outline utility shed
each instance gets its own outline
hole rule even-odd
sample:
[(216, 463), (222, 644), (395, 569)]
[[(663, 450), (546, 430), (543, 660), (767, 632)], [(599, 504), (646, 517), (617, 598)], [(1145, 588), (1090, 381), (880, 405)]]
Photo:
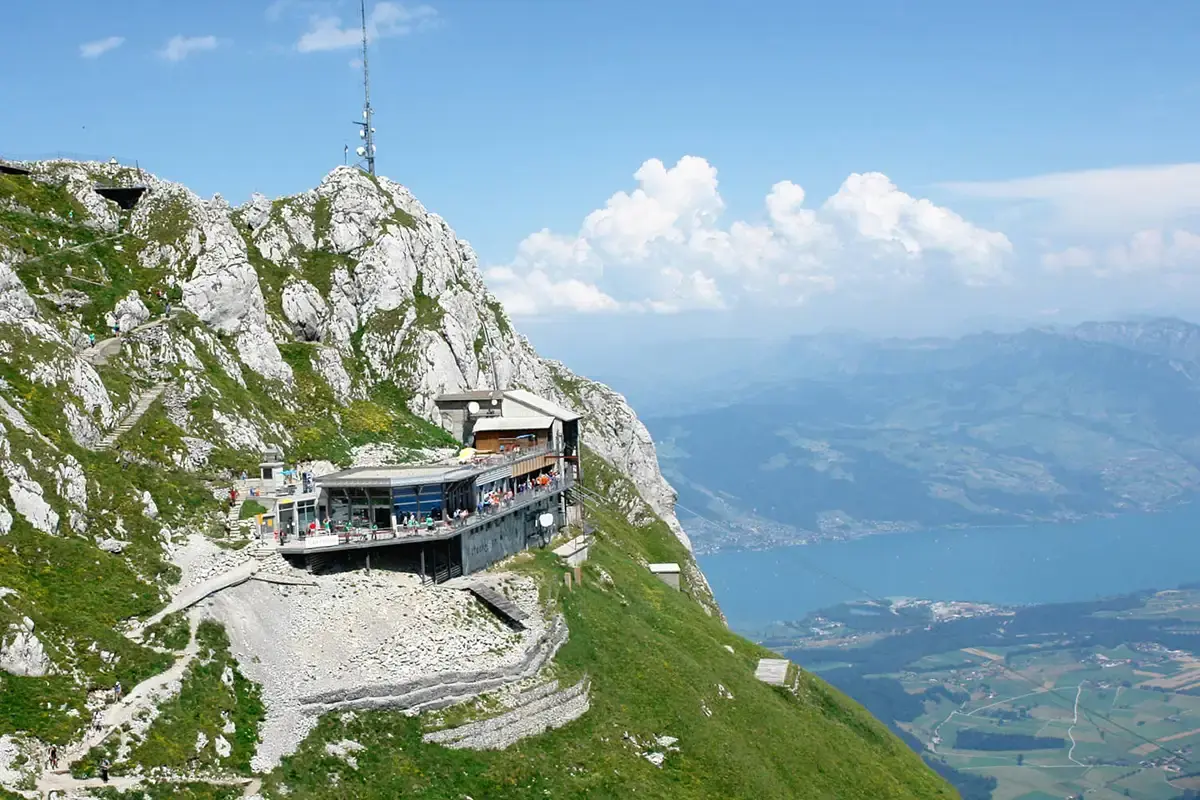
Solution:
[(788, 671), (790, 663), (787, 659), (772, 659), (764, 658), (760, 660), (754, 676), (762, 682), (772, 685), (782, 686), (786, 685)]
[(649, 565), (649, 570), (665, 583), (676, 590), (680, 590), (680, 566), (676, 563), (653, 563)]
[(563, 559), (569, 566), (574, 567), (586, 561), (588, 557), (591, 538), (585, 535), (581, 535), (573, 538), (553, 551), (555, 555)]

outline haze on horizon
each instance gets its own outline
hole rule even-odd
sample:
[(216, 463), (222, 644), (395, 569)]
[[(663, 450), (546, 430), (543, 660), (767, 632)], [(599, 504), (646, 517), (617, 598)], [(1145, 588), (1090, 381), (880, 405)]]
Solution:
[[(768, 337), (835, 329), (878, 335), (935, 335), (1137, 315), (1200, 318), (1200, 162), (1195, 146), (1200, 79), (1192, 52), (1200, 6), (1179, 0), (1141, 7), (1119, 2), (1014, 3), (990, 9), (935, 1), (907, 9), (869, 1), (839, 8), (768, 1), (747, 9), (709, 2), (579, 4), (447, 2), (411, 4), (382, 0), (368, 5), (380, 172), (404, 184), (476, 247), (489, 285), (532, 339), (551, 356), (578, 356), (647, 339)], [(73, 0), (62, 6), (13, 9), (19, 36), (0, 56), (4, 74), (37, 74), (37, 86), (10, 80), (0, 87), (2, 155), (19, 158), (66, 152), (132, 158), (161, 175), (238, 204), (256, 190), (272, 196), (303, 191), (339, 162), (362, 104), (356, 4), (347, 0), (277, 0), (255, 4), (222, 3), (122, 14)]]

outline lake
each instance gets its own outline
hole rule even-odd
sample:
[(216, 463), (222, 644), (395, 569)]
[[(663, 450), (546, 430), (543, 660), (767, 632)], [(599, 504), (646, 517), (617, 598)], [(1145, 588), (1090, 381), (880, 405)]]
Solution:
[(866, 598), (861, 589), (877, 597), (905, 596), (932, 599), (1018, 604), (1077, 601), (1147, 589), (1165, 589), (1200, 580), (1200, 504), (1188, 504), (1160, 514), (1127, 516), (1076, 523), (879, 535), (852, 540), (758, 551), (732, 551), (699, 557), (700, 563), (732, 628), (751, 633), (773, 622), (799, 619), (811, 611), (846, 601)]

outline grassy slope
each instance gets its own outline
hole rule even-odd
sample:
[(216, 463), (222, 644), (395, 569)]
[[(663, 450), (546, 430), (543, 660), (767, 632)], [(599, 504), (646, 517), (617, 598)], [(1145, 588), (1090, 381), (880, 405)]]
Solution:
[[(802, 674), (797, 695), (759, 683), (752, 675), (757, 659), (769, 653), (732, 633), (683, 593), (670, 590), (639, 565), (637, 559), (678, 561), (688, 557), (661, 522), (636, 529), (612, 509), (595, 512), (600, 537), (584, 570), (584, 586), (568, 593), (564, 587), (561, 568), (550, 551), (538, 551), (518, 560), (518, 568), (542, 576), (548, 596), (567, 616), (571, 637), (556, 659), (563, 683), (586, 673), (592, 680), (592, 708), (581, 720), (501, 752), (458, 751), (421, 743), (422, 721), (392, 712), (363, 713), (346, 720), (328, 715), (299, 750), (266, 780), (266, 796), (303, 798), (620, 797), (715, 798), (953, 798), (955, 793), (863, 709), (818, 679)], [(669, 754), (662, 769), (655, 768), (622, 739), (627, 732), (644, 742), (658, 735), (678, 736), (681, 752)], [(355, 768), (324, 752), (324, 744), (346, 738), (366, 745)], [(624, 480), (590, 458), (590, 481), (609, 491)], [(718, 683), (733, 693), (733, 700), (721, 698)], [(613, 578), (612, 586), (602, 584), (600, 568)]]
[[(29, 379), (36, 366), (68, 358), (66, 349), (32, 337), (17, 326), (0, 326), (0, 390), (55, 447), (0, 422), (15, 453), (31, 452), (38, 467), (31, 476), (47, 489), (47, 499), (62, 520), (57, 537), (36, 531), (16, 512), (12, 532), (0, 539), (0, 586), (17, 591), (0, 601), (0, 628), (29, 615), (59, 672), (43, 679), (0, 674), (0, 734), (25, 731), (48, 742), (66, 743), (86, 725), (85, 692), (120, 682), (127, 687), (168, 667), (171, 658), (135, 644), (113, 629), (123, 620), (150, 615), (163, 605), (164, 589), (178, 579), (178, 570), (163, 558), (158, 524), (145, 517), (139, 496), (148, 489), (169, 526), (199, 525), (207, 514), (215, 525), (218, 504), (205, 484), (228, 480), (221, 470), (253, 470), (260, 456), (218, 447), (205, 470), (196, 475), (175, 469), (168, 459), (185, 434), (216, 437), (220, 431), (210, 414), (215, 409), (283, 422), (301, 438), (288, 454), (294, 458), (325, 458), (345, 465), (353, 446), (380, 441), (413, 448), (454, 444), (441, 429), (415, 417), (406, 407), (404, 394), (391, 387), (376, 387), (369, 398), (343, 408), (309, 364), (312, 345), (299, 343), (281, 348), (295, 367), (302, 410), (287, 409), (276, 397), (280, 390), (247, 371), (248, 388), (228, 378), (204, 345), (196, 346), (211, 391), (192, 403), (196, 429), (185, 432), (168, 421), (161, 404), (155, 404), (113, 452), (92, 453), (76, 445), (62, 424), (64, 403), (79, 403), (65, 392)], [(137, 267), (135, 255), (148, 242), (128, 235), (118, 251), (112, 242), (17, 265), (17, 271), (30, 292), (76, 288), (87, 292), (91, 301), (82, 311), (62, 310), (38, 300), (43, 318), (65, 330), (68, 316), (92, 329), (127, 291), (158, 285), (162, 273)], [(63, 246), (95, 241), (102, 235), (84, 225), (86, 211), (55, 183), (0, 175), (0, 241), (28, 257), (47, 256)], [(54, 492), (53, 469), (67, 454), (76, 457), (89, 477), (88, 531), (70, 529), (68, 506)], [(121, 356), (99, 372), (114, 399), (126, 398), (150, 383)], [(180, 237), (183, 225), (172, 205), (148, 227), (164, 240)], [(120, 555), (97, 551), (89, 534), (121, 531), (130, 544)], [(174, 336), (190, 336), (200, 323), (185, 314), (171, 324)], [(120, 464), (117, 452), (121, 448), (158, 464)], [(65, 277), (67, 264), (79, 275), (104, 283), (103, 287)], [(8, 498), (7, 480), (0, 474), (0, 497)], [(116, 654), (115, 662), (102, 661), (100, 649)]]
[[(94, 777), (102, 758), (109, 758), (114, 775), (128, 774), (138, 764), (150, 772), (160, 768), (180, 772), (197, 769), (218, 774), (250, 774), (250, 760), (257, 745), (259, 725), (265, 713), (258, 687), (243, 676), (229, 650), (229, 640), (221, 624), (206, 619), (197, 629), (199, 652), (183, 678), (179, 693), (160, 707), (158, 714), (140, 741), (135, 743), (126, 759), (118, 758), (116, 737), (112, 737), (104, 746), (94, 748), (72, 769), (76, 777)], [(224, 736), (231, 748), (228, 756), (223, 757), (217, 752), (215, 743), (218, 736)], [(196, 750), (197, 733), (203, 733), (207, 741), (202, 749)], [(234, 732), (223, 732), (227, 722), (233, 722)]]
[[(598, 512), (601, 533), (582, 588), (566, 593), (560, 569), (548, 551), (530, 554), (517, 567), (543, 576), (548, 598), (566, 614), (572, 635), (557, 659), (563, 681), (586, 673), (592, 678), (592, 709), (579, 722), (498, 753), (456, 751), (420, 743), (422, 721), (387, 712), (323, 720), (301, 751), (267, 778), (267, 795), (302, 797), (555, 797), (588, 796), (918, 798), (954, 796), (917, 758), (861, 709), (819, 681), (803, 676), (797, 695), (755, 682), (752, 668), (764, 651), (729, 632), (688, 597), (657, 582), (637, 561), (679, 561), (688, 557), (661, 522), (633, 528), (615, 508)], [(137, 506), (137, 492), (148, 487), (168, 520), (182, 521), (216, 509), (198, 476), (147, 467), (115, 468), (113, 455), (81, 453), (59, 430), (61, 397), (19, 382), (22, 368), (10, 369), (26, 417), (82, 462), (103, 493), (91, 504), (93, 523), (107, 528), (120, 514), (134, 544), (121, 558), (97, 553), (86, 540), (65, 529), (58, 538), (31, 531), (21, 520), (0, 547), (0, 584), (19, 589), (21, 607), (51, 639), (99, 640), (123, 655), (114, 667), (66, 656), (86, 686), (130, 685), (165, 666), (169, 658), (132, 644), (111, 629), (119, 619), (147, 614), (160, 604), (156, 589), (174, 578)], [(299, 343), (281, 348), (293, 367), (312, 429), (299, 438), (304, 454), (342, 462), (351, 445), (390, 439), (411, 446), (441, 442), (438, 431), (412, 418), (396, 390), (376, 389), (369, 399), (347, 408), (336, 402), (308, 365), (311, 345)], [(82, 704), (82, 686), (68, 679), (15, 679), (8, 676), (0, 694), (0, 731), (26, 729), (52, 741), (64, 741), (85, 719), (63, 713)], [(146, 757), (163, 765), (179, 760), (170, 748), (194, 743), (196, 731), (211, 727), (202, 700), (212, 681), (193, 674), (180, 697), (164, 710), (158, 758)], [(272, 420), (297, 421), (253, 375), (246, 389), (228, 379), (200, 347), (206, 377), (221, 394), (220, 406)], [(156, 407), (124, 441), (135, 451), (152, 458), (182, 434)], [(621, 738), (626, 731), (645, 742), (655, 735), (678, 736), (681, 753), (671, 753), (661, 771), (645, 760)], [(25, 251), (40, 252), (39, 234), (53, 234), (78, 224), (23, 216), (19, 221)], [(588, 475), (605, 497), (630, 497), (628, 483), (592, 459)], [(324, 753), (323, 744), (349, 737), (367, 745), (356, 769)], [(122, 265), (107, 276), (138, 289), (148, 278), (122, 256), (101, 257)], [(121, 292), (109, 290), (80, 315), (85, 326), (113, 304)], [(64, 198), (48, 193), (45, 208), (23, 195), (25, 207), (62, 217)], [(179, 646), (179, 620), (171, 620), (154, 637), (162, 644)], [(103, 375), (109, 386), (128, 380), (118, 366)], [(63, 279), (56, 264), (38, 272), (56, 283)], [(196, 797), (223, 796), (227, 791), (196, 787)], [(418, 297), (416, 314), (432, 325), (435, 321)], [(193, 408), (203, 429), (205, 423), (203, 401)], [(733, 693), (734, 700), (721, 699), (718, 683)], [(600, 582), (601, 568), (616, 584), (606, 587)], [(235, 467), (233, 452), (216, 465)], [(185, 336), (194, 321), (177, 320)]]

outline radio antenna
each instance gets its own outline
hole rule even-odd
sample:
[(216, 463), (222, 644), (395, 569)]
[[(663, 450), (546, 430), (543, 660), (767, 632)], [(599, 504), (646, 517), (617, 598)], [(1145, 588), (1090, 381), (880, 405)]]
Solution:
[(373, 111), (370, 100), (368, 54), (368, 39), (365, 6), (365, 0), (360, 0), (360, 8), (362, 28), (362, 57), (364, 96), (363, 121), (353, 123), (360, 126), (359, 134), (364, 143), (356, 149), (356, 154), (365, 161), (367, 170), (372, 177), (376, 174), (375, 165), (375, 154), (376, 150), (374, 142)]

